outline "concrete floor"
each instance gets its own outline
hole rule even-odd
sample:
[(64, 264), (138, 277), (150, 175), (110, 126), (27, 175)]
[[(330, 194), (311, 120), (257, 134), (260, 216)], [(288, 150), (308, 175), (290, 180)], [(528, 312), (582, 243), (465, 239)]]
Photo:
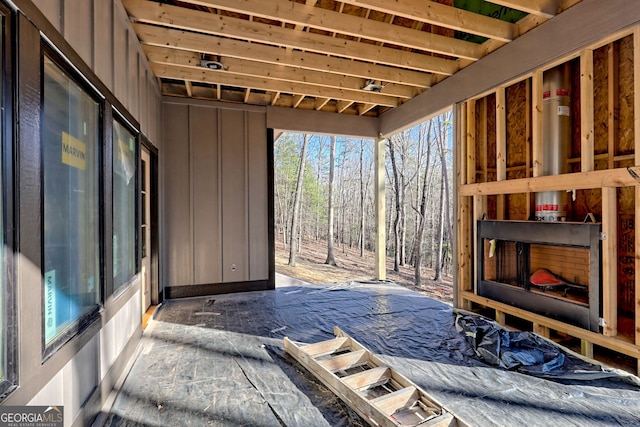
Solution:
[(315, 342), (331, 338), (334, 324), (339, 326), (434, 396), (439, 401), (471, 425), (486, 426), (559, 426), (640, 425), (640, 390), (615, 382), (564, 384), (493, 368), (479, 361), (454, 326), (452, 307), (389, 283), (354, 283), (310, 285), (280, 278), (276, 290), (166, 301), (144, 332), (140, 353), (118, 394), (105, 426), (362, 426), (366, 424), (282, 350), (282, 339), (285, 335), (299, 342)]

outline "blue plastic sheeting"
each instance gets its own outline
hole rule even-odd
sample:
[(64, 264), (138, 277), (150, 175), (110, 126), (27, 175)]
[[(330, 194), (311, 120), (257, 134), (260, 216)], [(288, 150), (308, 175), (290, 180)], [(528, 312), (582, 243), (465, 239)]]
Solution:
[[(276, 290), (167, 301), (144, 335), (145, 345), (114, 406), (109, 425), (163, 425), (167, 422), (179, 421), (184, 425), (364, 426), (361, 420), (283, 350), (282, 337), (287, 336), (294, 341), (311, 343), (333, 338), (333, 327), (338, 326), (428, 392), (445, 407), (472, 426), (567, 426), (640, 425), (640, 388), (632, 384), (634, 376), (614, 371), (607, 371), (578, 359), (531, 340), (484, 328), (482, 337), (475, 331), (475, 341), (481, 342), (490, 334), (500, 335), (499, 349), (511, 348), (483, 362), (470, 342), (471, 334), (457, 331), (457, 314), (450, 306), (390, 283), (366, 282), (319, 285), (303, 284), (281, 287)], [(572, 376), (547, 380), (561, 354), (564, 358), (563, 369), (578, 374), (582, 370), (599, 373), (598, 379), (579, 380)], [(540, 352), (532, 356), (512, 347), (514, 343)], [(543, 361), (538, 369), (522, 362), (530, 358)], [(543, 377), (522, 374), (518, 369), (541, 371)], [(489, 347), (499, 345), (488, 339)], [(468, 326), (481, 322), (465, 321)]]

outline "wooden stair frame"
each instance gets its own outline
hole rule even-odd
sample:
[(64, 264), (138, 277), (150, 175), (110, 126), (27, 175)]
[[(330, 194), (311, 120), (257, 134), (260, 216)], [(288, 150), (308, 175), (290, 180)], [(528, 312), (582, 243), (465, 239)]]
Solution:
[[(312, 344), (297, 344), (285, 337), (284, 344), (286, 351), (371, 425), (389, 427), (407, 426), (436, 427), (466, 427), (466, 423), (462, 422), (427, 393), (404, 376), (385, 364), (381, 359), (337, 327), (333, 327), (336, 338)], [(370, 391), (385, 393), (380, 395), (368, 397)]]

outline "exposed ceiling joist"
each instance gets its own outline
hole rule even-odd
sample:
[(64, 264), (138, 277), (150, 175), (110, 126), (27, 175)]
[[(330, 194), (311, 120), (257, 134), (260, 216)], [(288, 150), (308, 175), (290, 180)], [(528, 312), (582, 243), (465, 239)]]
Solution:
[[(408, 103), (412, 105), (468, 66), (483, 63), (487, 55), (585, 0), (497, 0), (493, 1), (421, 0), (122, 0), (146, 55), (165, 95), (193, 97), (287, 109), (318, 110), (346, 115), (363, 115), (369, 117), (391, 117), (398, 107)], [(412, 117), (420, 112), (410, 111)]]
[(415, 71), (339, 58), (328, 57), (316, 54), (297, 51), (293, 52), (287, 52), (281, 48), (220, 37), (138, 23), (134, 27), (142, 43), (157, 46), (169, 46), (175, 48), (219, 56), (246, 59), (272, 64), (336, 74), (385, 81), (390, 81), (422, 88), (429, 88), (432, 82), (432, 75)]
[(126, 7), (140, 21), (184, 30), (228, 37), (269, 44), (285, 46), (312, 52), (328, 54), (345, 58), (377, 63), (425, 72), (450, 75), (458, 71), (457, 61), (372, 45), (344, 39), (331, 38), (319, 34), (298, 32), (298, 37), (290, 37), (291, 30), (250, 21), (157, 3), (147, 0), (124, 0)]
[(361, 37), (366, 33), (367, 39), (389, 44), (427, 51), (449, 56), (475, 60), (481, 58), (477, 44), (449, 37), (399, 26), (387, 23), (345, 14), (324, 9), (284, 0), (182, 0), (189, 3), (213, 6), (239, 13), (246, 13), (250, 11), (264, 18), (275, 19), (301, 26), (306, 26), (321, 30), (357, 37)]
[(290, 82), (278, 81), (267, 78), (250, 77), (243, 75), (239, 75), (223, 71), (212, 70), (199, 67), (155, 63), (150, 62), (153, 73), (160, 77), (175, 80), (184, 80), (207, 83), (214, 81), (225, 86), (244, 88), (252, 88), (267, 91), (275, 91), (315, 97), (328, 97), (336, 99), (346, 99), (354, 102), (371, 103), (379, 105), (394, 107), (400, 104), (398, 98), (379, 93), (327, 88)]
[(501, 40), (505, 42), (511, 41), (514, 37), (515, 31), (515, 26), (507, 22), (432, 1), (422, 0), (407, 0), (403, 1), (385, 0), (342, 0), (346, 3), (387, 13), (422, 22), (489, 38)]
[[(223, 70), (235, 74), (256, 77), (268, 76), (273, 79), (295, 83), (314, 85), (322, 87), (331, 87), (337, 89), (360, 90), (366, 85), (364, 79), (295, 68), (285, 67), (241, 59), (233, 58), (223, 58), (218, 62), (223, 66)], [(200, 66), (201, 57), (197, 53), (154, 46), (144, 45), (143, 49), (149, 62), (196, 67)], [(419, 91), (413, 87), (395, 84), (386, 86), (381, 92), (387, 95), (407, 99), (414, 97)]]

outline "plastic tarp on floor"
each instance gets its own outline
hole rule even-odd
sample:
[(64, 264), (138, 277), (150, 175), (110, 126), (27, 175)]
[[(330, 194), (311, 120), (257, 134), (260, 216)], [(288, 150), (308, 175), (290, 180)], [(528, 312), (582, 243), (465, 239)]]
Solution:
[(458, 417), (474, 426), (569, 426), (640, 425), (640, 391), (634, 376), (586, 364), (581, 358), (560, 352), (557, 347), (532, 335), (518, 336), (478, 317), (460, 315), (447, 305), (390, 283), (373, 283), (283, 286), (275, 290), (170, 301), (164, 304), (144, 337), (144, 346), (114, 406), (108, 425), (164, 425), (168, 422), (192, 418), (190, 425), (358, 426), (364, 423), (285, 352), (281, 341), (284, 335), (297, 342), (316, 342), (332, 338), (335, 324), (428, 392)]

